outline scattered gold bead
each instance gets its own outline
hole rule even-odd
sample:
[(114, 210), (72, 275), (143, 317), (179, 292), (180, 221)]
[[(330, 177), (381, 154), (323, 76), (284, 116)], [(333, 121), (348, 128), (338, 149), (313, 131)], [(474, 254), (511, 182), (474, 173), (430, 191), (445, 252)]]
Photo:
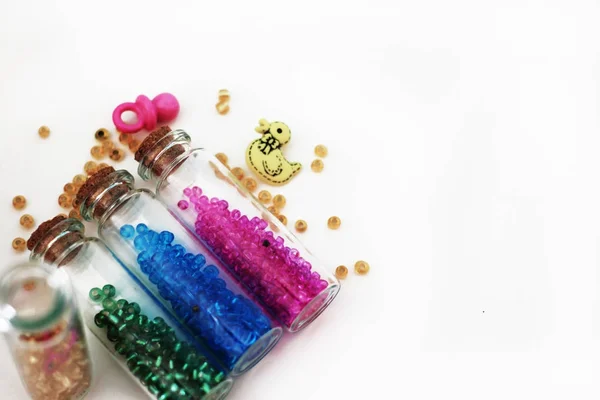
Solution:
[(307, 229), (307, 225), (306, 221), (302, 220), (297, 220), (295, 224), (295, 227), (296, 231), (302, 233), (306, 231)]
[(64, 185), (64, 192), (69, 195), (72, 195), (76, 193), (76, 189), (74, 184), (72, 183), (68, 183)]
[(85, 163), (83, 168), (84, 170), (88, 176), (93, 174), (97, 171), (98, 167), (97, 163), (94, 161), (89, 161)]
[(25, 208), (26, 204), (26, 199), (25, 197), (21, 195), (18, 195), (13, 198), (12, 203), (13, 207), (18, 210)]
[(226, 89), (221, 89), (220, 91), (219, 89), (218, 97), (220, 102), (228, 101), (230, 98), (230, 92)]
[(329, 218), (327, 222), (327, 225), (330, 229), (335, 230), (339, 228), (341, 224), (341, 220), (340, 218), (336, 216), (333, 216)]
[(95, 138), (99, 141), (105, 141), (109, 139), (111, 135), (110, 136), (110, 132), (107, 129), (103, 128), (99, 128), (95, 133)]
[(41, 138), (45, 138), (49, 137), (50, 133), (50, 129), (47, 126), (43, 125), (38, 129), (38, 133)]
[(73, 197), (66, 193), (62, 193), (58, 198), (58, 204), (63, 208), (67, 209), (71, 207), (72, 206), (73, 198)]
[(226, 115), (230, 110), (230, 108), (228, 102), (220, 102), (215, 105), (217, 112), (222, 115)]
[(235, 167), (231, 169), (231, 173), (239, 180), (241, 181), (244, 177), (244, 171), (242, 168), (238, 167)]
[(71, 205), (71, 207), (76, 208), (78, 208), (79, 204), (77, 201), (77, 196), (72, 196)]
[(129, 134), (120, 133), (119, 138), (119, 142), (123, 144), (128, 144), (131, 140), (133, 136)]
[(64, 213), (60, 213), (57, 215), (64, 217), (65, 219), (68, 218), (68, 215)]
[(110, 164), (104, 163), (99, 163), (97, 166), (97, 171), (103, 169), (110, 166), (108, 165)]
[[(72, 181), (75, 186), (78, 187), (82, 186), (85, 182), (86, 182), (87, 178), (86, 176), (82, 174), (75, 175)], [(85, 167), (84, 168), (85, 170)]]
[(132, 139), (128, 144), (129, 150), (135, 153), (139, 149), (140, 145), (141, 144), (139, 140), (135, 139)]
[(369, 272), (370, 268), (370, 265), (365, 261), (360, 260), (355, 263), (354, 268), (355, 272), (359, 275), (365, 275)]
[(323, 161), (319, 159), (315, 159), (311, 164), (311, 168), (313, 171), (318, 173), (322, 171), (324, 167)]
[(279, 220), (283, 225), (287, 225), (287, 223), (288, 221), (286, 216), (282, 214), (278, 214), (280, 215), (277, 215), (277, 217)]
[(106, 153), (102, 146), (93, 146), (90, 151), (91, 156), (97, 160), (103, 159), (106, 154)]
[(337, 267), (335, 271), (335, 276), (339, 279), (344, 279), (347, 277), (348, 273), (348, 268), (345, 266), (341, 265)]
[(112, 150), (109, 156), (110, 158), (111, 159), (115, 161), (120, 161), (124, 158), (125, 154), (123, 150), (115, 148), (115, 149)]
[(316, 146), (314, 150), (316, 156), (317, 155), (319, 157), (325, 157), (328, 155), (328, 151), (327, 147), (321, 144), (320, 144)]
[(279, 214), (279, 210), (274, 206), (270, 206), (267, 208), (269, 212), (275, 216), (278, 216)]
[(26, 241), (24, 238), (18, 237), (12, 241), (12, 247), (15, 251), (20, 252), (21, 252), (25, 251), (26, 247)]
[(116, 147), (114, 142), (113, 142), (110, 140), (104, 140), (101, 145), (103, 150), (105, 154), (107, 154)]
[(257, 183), (256, 180), (251, 177), (245, 177), (242, 181), (243, 186), (248, 190), (248, 191), (253, 192), (255, 191), (257, 187)]
[(81, 219), (81, 216), (79, 210), (75, 209), (71, 210), (68, 216), (70, 218)]
[(214, 156), (224, 165), (227, 165), (228, 159), (228, 157), (223, 153), (218, 153)]
[(266, 204), (267, 204), (271, 201), (272, 197), (271, 193), (269, 191), (265, 190), (261, 190), (258, 194), (258, 199), (261, 203)]
[(24, 214), (20, 219), (19, 221), (21, 226), (22, 226), (27, 229), (33, 228), (35, 223), (34, 218), (30, 215), (28, 214)]
[(286, 203), (286, 199), (283, 195), (279, 194), (278, 194), (273, 197), (273, 204), (276, 208), (281, 209), (285, 207)]

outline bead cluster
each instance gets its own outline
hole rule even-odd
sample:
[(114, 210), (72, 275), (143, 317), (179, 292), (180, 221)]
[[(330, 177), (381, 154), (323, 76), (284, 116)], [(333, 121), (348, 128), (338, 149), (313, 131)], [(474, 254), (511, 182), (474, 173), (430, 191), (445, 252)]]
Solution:
[[(19, 223), (22, 227), (26, 229), (32, 229), (35, 225), (35, 221), (33, 217), (29, 214), (24, 214), (19, 218)], [(24, 252), (26, 248), (26, 240), (21, 237), (17, 237), (13, 239), (11, 246), (15, 252)], [(17, 195), (12, 199), (12, 203), (13, 207), (17, 210), (22, 210), (26, 207), (27, 203), (26, 198), (22, 195)]]
[(109, 284), (101, 288), (92, 288), (88, 294), (92, 301), (101, 305), (102, 309), (94, 317), (94, 324), (105, 331), (108, 340), (115, 343), (115, 351), (127, 361), (127, 366), (133, 375), (158, 399), (200, 399), (210, 392), (213, 388), (225, 379), (225, 374), (210, 363), (208, 359), (189, 344), (177, 338), (173, 328), (160, 317), (150, 320), (148, 316), (144, 315), (139, 305), (122, 298), (117, 300), (115, 287)]
[(216, 108), (219, 114), (224, 115), (228, 113), (230, 109), (229, 106), (230, 94), (228, 90), (226, 89), (221, 89), (218, 94), (218, 98), (219, 100), (217, 104), (216, 102)]
[(315, 147), (314, 151), (316, 156), (321, 157), (314, 160), (313, 160), (311, 164), (311, 168), (314, 172), (318, 173), (322, 171), (324, 167), (324, 162), (319, 158), (323, 158), (327, 156), (328, 155), (328, 151), (327, 147), (321, 144), (320, 144)]
[(329, 285), (317, 272), (312, 271), (312, 265), (301, 257), (298, 250), (287, 247), (282, 237), (275, 237), (272, 231), (266, 230), (268, 223), (257, 217), (250, 219), (238, 210), (230, 210), (227, 202), (214, 197), (210, 199), (202, 193), (201, 188), (195, 186), (191, 188), (186, 188), (183, 193), (188, 199), (179, 201), (178, 205), (180, 209), (194, 210), (196, 214), (195, 232), (225, 263), (231, 267), (239, 279), (257, 295), (284, 324), (289, 327), (305, 306)]
[(130, 225), (125, 225), (120, 228), (120, 235), (127, 240), (133, 240), (133, 244), (138, 253), (137, 261), (140, 269), (158, 289), (160, 296), (169, 302), (178, 317), (195, 333), (200, 335), (208, 346), (231, 370), (241, 356), (260, 338), (272, 329), (271, 322), (260, 309), (244, 296), (234, 294), (227, 286), (216, 266), (207, 264), (205, 255), (188, 253), (182, 245), (173, 243), (175, 238), (172, 232), (164, 231), (159, 233), (150, 229), (144, 224), (138, 224), (136, 228)]

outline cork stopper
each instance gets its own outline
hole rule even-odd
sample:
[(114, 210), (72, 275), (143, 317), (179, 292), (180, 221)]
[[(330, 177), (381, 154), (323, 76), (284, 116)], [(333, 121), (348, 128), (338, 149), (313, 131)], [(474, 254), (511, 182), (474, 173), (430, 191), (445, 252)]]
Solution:
[[(86, 209), (95, 204), (91, 218), (99, 219), (114, 202), (124, 194), (130, 191), (129, 185), (116, 185), (107, 192), (103, 192), (114, 183), (113, 174), (116, 170), (110, 166), (98, 170), (95, 174), (91, 175), (78, 191), (76, 195), (75, 204), (77, 206), (83, 205)], [(82, 211), (82, 216), (85, 216)]]
[[(40, 254), (44, 253), (44, 262), (52, 264), (72, 245), (83, 238), (83, 227), (80, 223), (80, 227), (73, 228), (68, 224), (61, 224), (68, 219), (64, 215), (59, 215), (42, 223), (32, 234), (27, 242), (27, 248), (31, 251)], [(79, 249), (76, 249), (61, 262), (61, 266), (67, 264), (78, 254)], [(69, 231), (53, 243), (51, 243), (65, 231)], [(73, 223), (78, 223), (74, 219)]]
[[(171, 145), (172, 140), (161, 140), (171, 132), (170, 126), (163, 126), (150, 133), (144, 140), (135, 154), (135, 160), (139, 162), (145, 167), (151, 170), (154, 177), (160, 177), (165, 170), (169, 167), (178, 156), (185, 152), (185, 147), (179, 144)], [(160, 153), (169, 146), (170, 146), (164, 153)]]

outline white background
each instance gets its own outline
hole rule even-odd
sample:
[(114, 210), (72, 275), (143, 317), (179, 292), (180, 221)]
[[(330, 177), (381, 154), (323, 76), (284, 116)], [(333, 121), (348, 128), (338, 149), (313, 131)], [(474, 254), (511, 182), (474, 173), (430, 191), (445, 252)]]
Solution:
[[(365, 258), (373, 269), (366, 278), (350, 274), (334, 304), (315, 323), (299, 335), (289, 336), (261, 363), (237, 382), (230, 400), (361, 399), (592, 399), (600, 396), (600, 349), (598, 277), (600, 142), (598, 113), (600, 34), (600, 4), (596, 1), (433, 1), (153, 1), (0, 1), (0, 125), (1, 129), (0, 256), (3, 266), (25, 258), (14, 254), (9, 244), (15, 236), (27, 237), (10, 202), (15, 194), (27, 195), (29, 212), (40, 222), (61, 211), (56, 200), (63, 187), (88, 159), (95, 129), (110, 125), (113, 107), (142, 93), (152, 96), (167, 90), (177, 95), (183, 108), (174, 126), (190, 131), (196, 144), (229, 154), (231, 166), (243, 165), (243, 150), (256, 137), (253, 128), (260, 117), (287, 122), (294, 135), (285, 152), (290, 160), (303, 162), (306, 170), (280, 191), (289, 198), (285, 211), (290, 221), (303, 217), (310, 224), (303, 241), (331, 268)], [(141, 398), (141, 392), (96, 345), (96, 382), (89, 399)], [(0, 355), (0, 385), (3, 400), (26, 398), (4, 345)], [(322, 142), (331, 150), (321, 175), (311, 173), (312, 148)], [(232, 94), (230, 115), (220, 117), (213, 108), (220, 88), (228, 88)], [(325, 220), (336, 213), (343, 219), (341, 230), (328, 231)], [(45, 142), (36, 135), (42, 123), (53, 129)], [(134, 170), (131, 154), (121, 166)]]

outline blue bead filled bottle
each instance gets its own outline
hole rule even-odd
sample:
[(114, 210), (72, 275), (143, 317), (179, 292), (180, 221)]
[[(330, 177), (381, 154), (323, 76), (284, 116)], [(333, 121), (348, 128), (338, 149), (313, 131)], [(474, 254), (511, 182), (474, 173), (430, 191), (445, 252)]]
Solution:
[(196, 335), (196, 339), (204, 344), (221, 364), (235, 376), (247, 371), (268, 353), (282, 336), (282, 329), (249, 295), (210, 252), (175, 220), (166, 209), (148, 190), (133, 190), (133, 177), (126, 171), (115, 171), (110, 166), (93, 175), (79, 191), (76, 200), (85, 219), (99, 223), (99, 235), (113, 252), (156, 298)]

